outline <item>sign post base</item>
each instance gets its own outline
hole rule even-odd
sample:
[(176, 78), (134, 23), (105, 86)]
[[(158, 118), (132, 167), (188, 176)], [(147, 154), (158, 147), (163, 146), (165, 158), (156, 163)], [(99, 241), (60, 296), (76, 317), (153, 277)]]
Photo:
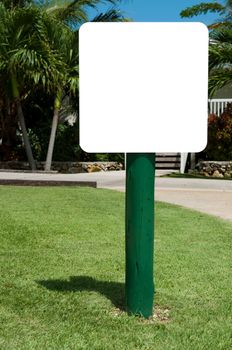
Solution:
[(153, 265), (154, 243), (154, 189), (155, 167), (155, 155), (151, 153), (128, 153), (126, 163), (127, 163), (126, 176), (126, 284), (125, 291), (127, 312), (130, 314), (140, 315), (146, 318), (150, 317), (153, 312), (154, 284), (153, 281)]

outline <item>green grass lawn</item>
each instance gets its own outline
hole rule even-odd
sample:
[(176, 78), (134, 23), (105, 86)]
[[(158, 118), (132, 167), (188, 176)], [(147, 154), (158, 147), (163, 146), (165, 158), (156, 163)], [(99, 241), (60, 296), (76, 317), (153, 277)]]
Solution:
[(0, 186), (1, 207), (0, 212), (1, 237), (0, 264), (0, 350), (26, 349), (53, 350), (106, 349), (197, 350), (232, 349), (232, 223), (168, 204), (157, 203), (156, 208), (155, 259), (156, 315), (150, 322), (137, 317), (128, 317), (124, 310), (124, 194), (115, 191), (86, 188), (45, 188)]

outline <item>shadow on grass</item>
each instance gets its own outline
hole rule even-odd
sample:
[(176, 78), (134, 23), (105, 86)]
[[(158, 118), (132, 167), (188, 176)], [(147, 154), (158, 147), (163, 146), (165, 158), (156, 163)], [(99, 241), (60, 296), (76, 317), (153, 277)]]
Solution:
[(124, 299), (124, 283), (105, 281), (100, 281), (88, 276), (72, 276), (67, 280), (41, 280), (36, 282), (46, 288), (53, 291), (64, 292), (72, 292), (93, 291), (99, 293), (103, 295), (109, 299), (116, 307), (122, 310), (125, 310)]

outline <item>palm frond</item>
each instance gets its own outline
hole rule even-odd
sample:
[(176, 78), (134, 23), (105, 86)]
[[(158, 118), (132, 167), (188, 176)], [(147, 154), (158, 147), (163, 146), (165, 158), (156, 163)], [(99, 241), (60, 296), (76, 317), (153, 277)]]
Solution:
[(221, 30), (225, 29), (229, 27), (230, 29), (231, 25), (231, 20), (232, 19), (228, 20), (224, 18), (223, 20), (219, 21), (218, 21), (207, 26), (209, 30)]
[(118, 9), (116, 8), (112, 8), (107, 11), (108, 12), (101, 13), (95, 16), (91, 21), (94, 22), (123, 22), (128, 21), (128, 19), (124, 17), (123, 13)]
[(61, 108), (59, 112), (59, 121), (62, 122), (67, 122), (71, 125), (72, 125), (76, 122), (78, 114), (76, 110), (74, 109), (72, 101), (71, 96), (67, 95), (63, 95), (65, 96), (62, 98)]
[(61, 0), (57, 0), (53, 1), (49, 1), (49, 2), (45, 7), (46, 11), (60, 20), (73, 23), (75, 21), (76, 23), (79, 22), (87, 21), (88, 19), (86, 8), (89, 7), (94, 7), (102, 1), (100, 0), (65, 0), (67, 1)]
[[(0, 5), (0, 39), (2, 42), (0, 49), (0, 58), (2, 63), (0, 67), (1, 72), (4, 70), (9, 75), (14, 74), (22, 84), (40, 84), (48, 91), (52, 91), (57, 85), (63, 81), (68, 69), (64, 56), (60, 50), (60, 43), (65, 42), (64, 37), (65, 33), (71, 30), (60, 22), (54, 23), (55, 19), (48, 16), (42, 9), (31, 6), (24, 8), (9, 10), (4, 14), (4, 9)], [(4, 15), (9, 17), (4, 26), (2, 19)], [(53, 31), (50, 31), (51, 27), (53, 27)]]
[(226, 7), (217, 2), (212, 3), (212, 2), (208, 3), (200, 3), (200, 4), (189, 7), (182, 11), (181, 10), (180, 16), (183, 18), (191, 18), (202, 14), (206, 14), (210, 12), (213, 13), (217, 13), (220, 15), (225, 13), (226, 9)]
[(81, 6), (76, 6), (76, 1), (72, 2), (73, 3), (68, 2), (65, 4), (60, 3), (62, 4), (57, 3), (52, 7), (47, 8), (47, 13), (55, 17), (61, 21), (69, 22), (73, 23), (75, 20), (76, 24), (78, 22), (88, 21), (88, 17), (86, 13), (86, 9), (85, 9)]
[(232, 65), (232, 43), (230, 44), (221, 44), (219, 45), (215, 43), (209, 46), (209, 68), (210, 70), (216, 67), (216, 68), (225, 66)]
[(210, 39), (222, 43), (231, 43), (232, 41), (232, 24), (231, 22), (225, 23), (225, 22), (210, 32)]
[(33, 1), (31, 0), (1, 0), (1, 2), (7, 9), (20, 8), (20, 7), (22, 8), (27, 6), (33, 3)]
[(209, 76), (209, 93), (210, 97), (212, 97), (216, 91), (227, 85), (231, 84), (232, 82), (232, 69), (227, 68), (229, 69), (222, 68), (224, 69), (218, 69), (213, 72), (214, 73)]
[[(105, 4), (109, 3), (115, 5), (120, 0), (65, 0), (67, 1), (61, 0), (54, 0), (48, 2), (45, 6), (47, 12), (60, 20), (65, 22), (72, 26), (76, 26), (81, 24), (89, 20), (88, 17), (88, 10), (87, 12), (88, 7), (95, 8), (101, 3), (105, 3)], [(104, 16), (102, 21), (105, 21)]]

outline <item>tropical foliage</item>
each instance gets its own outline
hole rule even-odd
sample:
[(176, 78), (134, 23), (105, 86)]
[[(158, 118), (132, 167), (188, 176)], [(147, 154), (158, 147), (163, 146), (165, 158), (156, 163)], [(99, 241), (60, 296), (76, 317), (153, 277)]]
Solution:
[(191, 18), (195, 16), (202, 15), (200, 14), (214, 13), (218, 14), (219, 18), (216, 22), (209, 25), (209, 29), (219, 28), (222, 24), (223, 26), (227, 23), (230, 23), (232, 18), (232, 0), (225, 0), (227, 1), (214, 2), (203, 2), (199, 4), (189, 7), (181, 11), (180, 16), (183, 18)]
[(210, 115), (208, 121), (208, 144), (205, 150), (200, 154), (200, 158), (212, 160), (232, 160), (232, 104), (228, 104), (226, 109), (224, 111), (219, 117), (213, 114)]
[(232, 0), (228, 0), (224, 2), (217, 2), (201, 3), (197, 5), (190, 7), (184, 10), (180, 13), (181, 17), (191, 17), (210, 12), (217, 13), (219, 17), (218, 16), (218, 20), (208, 26), (210, 31), (209, 56), (209, 93), (212, 97), (216, 91), (225, 86), (232, 84)]
[[(228, 86), (232, 88), (232, 0), (226, 0), (228, 1), (212, 2), (206, 2), (187, 8), (180, 13), (181, 17), (186, 17), (190, 18), (202, 14), (206, 14), (210, 12), (218, 14), (218, 17), (216, 21), (208, 26), (210, 39), (209, 46), (209, 96), (212, 97), (217, 91), (225, 86)], [(219, 118), (215, 115), (210, 115), (208, 121), (208, 144), (205, 150), (197, 156), (201, 158), (213, 160), (232, 160), (232, 112), (231, 105), (228, 105), (226, 109)]]
[[(23, 136), (23, 142), (31, 168), (35, 170), (36, 166), (32, 151), (36, 148), (31, 146), (31, 141), (38, 142), (38, 137), (33, 129), (27, 130), (26, 123), (34, 124), (32, 116), (27, 114), (28, 101), (30, 101), (37, 111), (35, 115), (40, 110), (49, 123), (52, 114), (52, 125), (46, 163), (46, 170), (50, 169), (57, 127), (59, 122), (67, 120), (70, 115), (77, 117), (77, 104), (71, 102), (78, 99), (78, 29), (81, 24), (88, 20), (88, 7), (96, 8), (101, 1), (97, 0), (49, 1), (43, 2), (20, 0), (1, 0), (0, 5), (0, 136), (1, 146), (0, 159), (7, 159), (20, 157), (17, 147), (19, 139)], [(106, 13), (97, 15), (93, 21), (120, 21), (124, 19), (119, 10), (111, 8)], [(105, 0), (113, 6), (117, 1)], [(37, 99), (37, 95), (42, 95), (42, 103)], [(49, 101), (49, 107), (45, 106), (44, 101)], [(41, 110), (46, 109), (46, 114)]]
[(225, 27), (221, 26), (218, 28), (213, 30), (210, 34), (209, 59), (209, 67), (210, 71), (209, 80), (209, 89), (210, 95), (213, 95), (216, 91), (225, 86), (232, 84), (232, 21), (231, 23), (227, 23)]

